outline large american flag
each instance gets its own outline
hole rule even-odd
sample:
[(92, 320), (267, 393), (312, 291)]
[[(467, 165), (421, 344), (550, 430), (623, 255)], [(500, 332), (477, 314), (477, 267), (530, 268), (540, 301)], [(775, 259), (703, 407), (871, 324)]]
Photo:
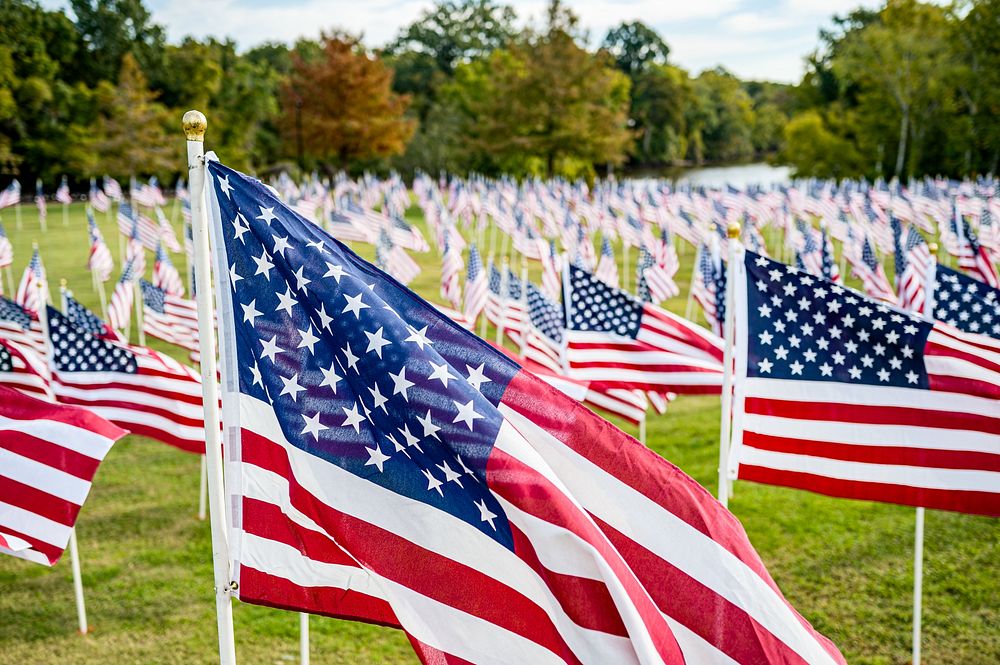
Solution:
[(99, 338), (76, 326), (55, 309), (48, 307), (49, 334), (51, 339), (53, 371), (53, 387), (60, 402), (85, 406), (111, 421), (137, 434), (149, 437), (190, 452), (203, 453), (205, 437), (200, 376), (190, 368), (150, 349)]
[(1000, 290), (991, 287), (980, 281), (945, 266), (939, 265), (935, 267), (934, 317), (966, 332), (986, 335), (1000, 340)]
[(99, 466), (114, 442), (124, 436), (127, 432), (86, 409), (53, 404), (0, 386), (0, 494), (4, 497), (0, 514), (0, 552), (49, 566), (57, 562), (67, 546), (72, 530)]
[[(423, 662), (626, 663), (845, 662), (836, 649), (788, 605), (748, 541), (738, 521), (693, 480), (642, 445), (528, 373), (365, 262), (320, 229), (281, 205), (263, 185), (212, 161), (208, 164), (216, 274), (242, 277), (218, 285), (228, 493), (233, 498), (229, 539), (236, 596), (247, 602), (381, 623), (404, 628)], [(239, 212), (251, 221), (250, 231), (237, 241), (229, 223)], [(277, 216), (267, 224), (254, 218), (259, 206), (273, 207)], [(278, 308), (277, 294), (292, 288), (295, 300), (289, 308)], [(253, 300), (261, 314), (247, 320), (239, 311)], [(275, 239), (287, 235), (292, 247), (278, 254)], [(258, 271), (263, 256), (273, 269)]]
[(736, 289), (737, 352), (731, 477), (806, 489), (830, 495), (1000, 516), (1000, 342), (930, 321), (747, 251)]

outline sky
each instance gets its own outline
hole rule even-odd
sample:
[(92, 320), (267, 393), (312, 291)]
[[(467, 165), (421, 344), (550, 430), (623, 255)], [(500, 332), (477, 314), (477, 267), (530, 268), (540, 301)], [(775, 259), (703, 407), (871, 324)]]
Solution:
[[(589, 31), (591, 47), (599, 44), (609, 28), (624, 21), (641, 20), (657, 30), (670, 47), (670, 60), (694, 73), (721, 65), (742, 78), (795, 83), (802, 77), (804, 57), (817, 47), (819, 28), (830, 25), (831, 15), (846, 13), (859, 5), (874, 6), (882, 3), (867, 0), (569, 0), (565, 3), (581, 18), (581, 24)], [(232, 38), (242, 51), (265, 41), (293, 42), (300, 37), (316, 38), (322, 29), (340, 28), (363, 34), (366, 45), (376, 48), (391, 40), (402, 27), (414, 21), (434, 3), (428, 0), (209, 0), (147, 0), (155, 21), (165, 26), (170, 41), (176, 42), (185, 36)], [(515, 9), (521, 21), (541, 21), (546, 0), (506, 0)], [(48, 0), (42, 3), (51, 7), (66, 6), (61, 0)]]

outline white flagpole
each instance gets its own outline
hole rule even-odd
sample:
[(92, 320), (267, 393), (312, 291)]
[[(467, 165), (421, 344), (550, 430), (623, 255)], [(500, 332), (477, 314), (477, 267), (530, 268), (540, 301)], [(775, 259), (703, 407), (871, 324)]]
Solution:
[(730, 442), (733, 380), (733, 350), (735, 334), (735, 309), (734, 304), (737, 252), (737, 246), (741, 228), (739, 223), (733, 221), (727, 228), (729, 258), (728, 258), (726, 291), (725, 298), (726, 308), (723, 329), (725, 342), (724, 351), (724, 370), (722, 386), (718, 480), (718, 499), (724, 507), (728, 507), (729, 493), (729, 482), (726, 474)]
[(501, 278), (499, 300), (500, 311), (499, 314), (499, 322), (496, 328), (496, 346), (503, 346), (503, 336), (506, 322), (507, 310), (507, 301), (509, 282), (509, 264), (506, 254), (502, 259)]
[(206, 518), (206, 513), (208, 486), (207, 481), (208, 477), (207, 456), (202, 454), (200, 465), (199, 498), (198, 519), (203, 522)]
[(82, 579), (75, 528), (70, 531), (69, 546), (70, 559), (78, 621), (79, 632), (85, 636), (88, 632), (88, 627), (83, 590)]
[(144, 326), (144, 301), (142, 292), (139, 281), (133, 282), (134, 298), (134, 306), (137, 331), (138, 345), (144, 347), (146, 344)]
[(206, 452), (209, 492), (209, 508), (212, 539), (214, 577), (220, 665), (235, 665), (236, 661), (231, 594), (232, 588), (226, 525), (222, 450), (219, 429), (220, 420), (215, 349), (216, 344), (210, 268), (208, 223), (205, 205), (206, 172), (204, 156), (204, 136), (208, 121), (202, 113), (192, 110), (184, 114), (182, 123), (186, 138), (188, 163), (197, 305), (200, 334), (199, 344), (206, 442)]
[(310, 661), (309, 619), (309, 614), (304, 612), (299, 614), (300, 624), (300, 665), (309, 665)]
[(12, 298), (16, 293), (13, 280), (11, 266), (6, 266), (6, 273), (9, 292)]

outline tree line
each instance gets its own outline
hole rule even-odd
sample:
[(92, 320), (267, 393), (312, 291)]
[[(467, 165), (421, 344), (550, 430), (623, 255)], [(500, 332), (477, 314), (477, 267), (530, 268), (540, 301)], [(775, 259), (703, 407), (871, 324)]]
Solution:
[(980, 0), (949, 6), (892, 0), (879, 10), (861, 10), (833, 19), (798, 86), (740, 79), (720, 67), (694, 75), (671, 62), (669, 45), (656, 31), (639, 21), (618, 24), (595, 45), (568, 6), (553, 0), (541, 20), (523, 26), (512, 8), (494, 0), (442, 0), (400, 31), (393, 41), (374, 50), (355, 35), (335, 30), (291, 44), (265, 43), (240, 52), (232, 41), (186, 39), (172, 45), (141, 0), (70, 0), (68, 12), (47, 10), (33, 0), (0, 0), (0, 171), (27, 181), (36, 176), (50, 182), (64, 173), (79, 182), (102, 174), (174, 177), (182, 160), (175, 130), (181, 111), (197, 107), (210, 115), (211, 146), (233, 166), (250, 172), (290, 171), (384, 170), (591, 177), (611, 169), (736, 162), (765, 158), (792, 164), (800, 174), (825, 177), (960, 174), (995, 171), (1000, 143), (998, 0)]

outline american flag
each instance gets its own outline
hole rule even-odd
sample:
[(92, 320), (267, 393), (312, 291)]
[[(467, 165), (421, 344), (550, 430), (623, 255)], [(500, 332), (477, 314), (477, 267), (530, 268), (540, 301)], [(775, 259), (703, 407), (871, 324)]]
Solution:
[(988, 251), (979, 244), (975, 234), (964, 217), (956, 211), (952, 233), (956, 236), (958, 265), (984, 283), (994, 288), (1000, 288), (1000, 279)]
[(920, 232), (908, 224), (904, 230), (899, 220), (893, 218), (895, 277), (899, 306), (904, 309), (923, 314), (926, 301), (926, 284), (934, 259), (931, 255), (927, 244)]
[(143, 325), (144, 333), (192, 351), (199, 351), (199, 333), (196, 302), (167, 292), (163, 289), (145, 280), (140, 280), (144, 308)]
[(151, 208), (165, 204), (166, 201), (159, 187), (157, 178), (155, 176), (150, 178), (149, 182), (141, 184), (137, 187), (134, 179), (130, 186), (130, 195), (134, 204)]
[(673, 278), (679, 268), (679, 262), (674, 245), (667, 229), (662, 229), (660, 238), (651, 253), (652, 263), (644, 268), (642, 276), (649, 293), (652, 302), (662, 302), (681, 293)]
[(1000, 342), (930, 321), (747, 251), (736, 290), (736, 360), (733, 449), (729, 466), (730, 476), (838, 496), (1000, 516)]
[(542, 289), (549, 298), (556, 299), (560, 298), (562, 287), (562, 257), (557, 253), (554, 241), (550, 241), (548, 245), (548, 251), (541, 253), (542, 272), (541, 285)]
[(13, 263), (13, 248), (5, 229), (0, 222), (0, 269), (9, 266)]
[(543, 366), (552, 371), (563, 373), (565, 369), (562, 357), (565, 333), (564, 310), (559, 304), (548, 299), (537, 286), (528, 281), (526, 288), (527, 319), (530, 325), (526, 327), (526, 344), (522, 345), (522, 353), (527, 360)]
[(602, 239), (601, 255), (595, 271), (595, 276), (602, 281), (611, 286), (615, 287), (619, 287), (619, 275), (617, 261), (609, 238), (605, 235)]
[(37, 317), (34, 312), (29, 312), (20, 305), (0, 295), (0, 337), (26, 347), (43, 357), (47, 355), (43, 331)]
[(706, 321), (713, 332), (721, 337), (724, 320), (726, 272), (717, 246), (711, 250), (706, 244), (702, 244), (698, 249), (695, 260), (696, 268), (690, 288), (692, 297), (701, 307)]
[[(652, 255), (644, 245), (639, 248), (639, 253), (636, 265), (636, 269), (635, 294), (638, 299), (644, 302), (653, 302), (653, 298), (646, 280), (645, 274), (647, 269), (652, 268), (655, 264)], [(579, 264), (575, 264), (579, 267), (585, 267)], [(654, 302), (659, 302), (659, 299)]]
[(390, 235), (383, 229), (380, 233), (379, 241), (376, 245), (376, 263), (383, 269), (391, 274), (404, 285), (408, 284), (420, 274), (421, 270), (418, 264), (399, 246), (394, 244)]
[(98, 338), (77, 327), (55, 309), (48, 307), (49, 332), (53, 355), (53, 386), (60, 402), (84, 406), (133, 433), (151, 438), (189, 452), (204, 453), (204, 425), (200, 377), (192, 369), (150, 349)]
[(642, 303), (626, 293), (605, 284), (586, 271), (570, 266), (567, 281), (567, 337), (566, 356), (570, 377), (603, 383), (609, 387), (684, 393), (718, 393), (721, 387), (723, 343), (718, 336), (691, 322), (649, 303)]
[(458, 233), (452, 229), (445, 232), (441, 277), (441, 295), (452, 307), (458, 309), (461, 305), (461, 290), (459, 278), (463, 268), (463, 261), (459, 250), (452, 241), (452, 236)]
[(123, 198), (123, 191), (119, 183), (115, 179), (108, 176), (104, 176), (103, 181), (103, 191), (110, 200), (120, 202)]
[(47, 210), (46, 201), (43, 190), (41, 178), (36, 180), (36, 192), (34, 200), (38, 213), (40, 222), (44, 222), (47, 218)]
[(0, 385), (15, 389), (38, 398), (51, 402), (55, 402), (55, 396), (51, 386), (51, 373), (43, 357), (31, 349), (6, 339), (0, 337)]
[(114, 267), (113, 257), (110, 250), (104, 240), (103, 235), (98, 227), (92, 211), (88, 207), (87, 211), (88, 227), (91, 243), (88, 261), (88, 269), (94, 273), (100, 282), (106, 282), (110, 277)]
[(158, 238), (157, 245), (166, 244), (167, 248), (173, 252), (181, 252), (181, 246), (174, 231), (173, 227), (163, 211), (161, 206), (157, 206), (153, 209), (157, 219), (158, 229)]
[(520, 280), (508, 267), (501, 273), (495, 266), (491, 266), (488, 284), (489, 289), (485, 310), (488, 321), (498, 328), (502, 327), (505, 335), (520, 348), (522, 332), (524, 331), (527, 316), (525, 304), (522, 300), (522, 292)]
[(134, 259), (130, 259), (126, 262), (120, 277), (111, 296), (108, 308), (109, 324), (116, 330), (123, 330), (130, 325), (132, 309), (134, 304), (135, 280), (139, 278), (134, 269)]
[(62, 289), (64, 315), (74, 326), (90, 334), (103, 339), (108, 339), (116, 341), (126, 341), (107, 323), (76, 300), (68, 289)]
[(70, 204), (72, 202), (72, 198), (66, 175), (62, 177), (60, 184), (55, 193), (54, 200), (59, 203), (66, 205)]
[(1000, 339), (1000, 290), (990, 287), (982, 282), (939, 264), (935, 269), (936, 284), (934, 291), (934, 318), (969, 333), (981, 334)]
[(103, 213), (107, 211), (110, 204), (109, 198), (106, 193), (96, 186), (96, 179), (92, 178), (91, 177), (88, 197), (90, 205), (93, 209)]
[(159, 241), (160, 233), (158, 225), (150, 219), (134, 210), (131, 204), (127, 201), (120, 201), (117, 216), (119, 231), (133, 242), (142, 243), (140, 244), (154, 252)]
[(37, 247), (33, 252), (32, 256), (21, 277), (14, 300), (26, 310), (34, 313), (39, 312), (48, 299), (47, 284), (45, 272)]
[(881, 264), (878, 260), (873, 245), (866, 234), (859, 242), (860, 256), (847, 252), (847, 259), (851, 262), (853, 275), (862, 281), (865, 293), (873, 298), (895, 304), (897, 300), (896, 294), (889, 281)]
[(377, 236), (374, 230), (365, 225), (358, 217), (335, 210), (330, 213), (326, 227), (329, 232), (341, 241), (356, 241), (372, 243), (376, 240)]
[(19, 181), (15, 179), (2, 191), (0, 191), (0, 209), (20, 204), (21, 188)]
[(114, 442), (128, 432), (85, 409), (49, 403), (8, 388), (0, 387), (0, 455), (3, 459), (0, 469), (0, 485), (3, 489), (4, 510), (0, 512), (0, 552), (48, 566), (54, 565), (60, 558), (67, 545), (79, 512), (90, 491), (91, 484), (99, 466)]
[(184, 287), (178, 271), (170, 259), (165, 249), (162, 244), (158, 244), (156, 250), (156, 255), (153, 272), (152, 283), (163, 290), (170, 295), (179, 296), (184, 296)]
[[(228, 493), (234, 500), (229, 538), (237, 596), (245, 602), (375, 622), (403, 628), (423, 662), (720, 662), (845, 662), (837, 649), (789, 607), (736, 520), (697, 483), (628, 436), (526, 372), (363, 261), (317, 227), (288, 212), (262, 185), (210, 161), (218, 275), (232, 270), (243, 279), (221, 286), (220, 325)], [(226, 221), (239, 210), (252, 222), (244, 243), (235, 239)], [(261, 205), (275, 207), (277, 218), (265, 225), (251, 215)], [(276, 294), (292, 288), (296, 302), (287, 310), (277, 308)], [(238, 311), (252, 299), (263, 314), (248, 321)], [(275, 238), (288, 235), (293, 245), (286, 253), (275, 252)], [(256, 271), (259, 256), (273, 257), (274, 270)], [(341, 269), (324, 278), (327, 262)]]
[(464, 317), (470, 322), (475, 323), (486, 304), (488, 287), (487, 278), (477, 246), (474, 242), (470, 247), (464, 298)]

